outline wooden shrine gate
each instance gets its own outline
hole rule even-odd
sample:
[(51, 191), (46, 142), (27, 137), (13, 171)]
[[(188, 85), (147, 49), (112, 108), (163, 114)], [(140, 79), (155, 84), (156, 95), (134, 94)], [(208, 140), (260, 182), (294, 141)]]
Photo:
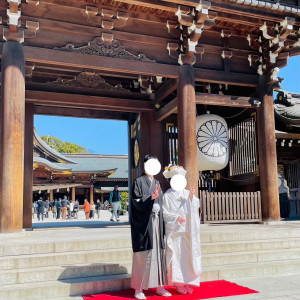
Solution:
[[(276, 171), (276, 155), (273, 89), (279, 86), (278, 70), (287, 64), (288, 58), (299, 54), (300, 4), (295, 0), (286, 0), (282, 6), (270, 0), (261, 1), (261, 5), (240, 1), (140, 1), (126, 0), (121, 2), (109, 1), (65, 0), (26, 1), (9, 0), (1, 2), (0, 10), (3, 21), (1, 27), (3, 35), (0, 41), (2, 103), (0, 110), (0, 232), (14, 232), (31, 227), (32, 195), (32, 154), (33, 115), (39, 114), (127, 120), (132, 134), (129, 152), (131, 172), (138, 176), (142, 171), (144, 154), (151, 153), (157, 156), (164, 165), (171, 160), (164, 151), (164, 129), (169, 122), (177, 125), (178, 141), (178, 152), (173, 148), (172, 160), (178, 153), (178, 163), (186, 169), (189, 184), (197, 184), (199, 177), (197, 166), (196, 118), (198, 105), (257, 110), (259, 160), (262, 167), (260, 176), (263, 219), (267, 221), (280, 221)], [(135, 153), (135, 162), (131, 157)], [(10, 199), (9, 206), (6, 199)]]

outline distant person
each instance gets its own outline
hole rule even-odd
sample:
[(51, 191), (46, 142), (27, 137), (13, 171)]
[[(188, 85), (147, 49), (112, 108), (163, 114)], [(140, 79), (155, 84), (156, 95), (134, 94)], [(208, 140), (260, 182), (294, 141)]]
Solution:
[(118, 185), (117, 184), (114, 188), (114, 189), (110, 194), (109, 203), (112, 204), (113, 210), (112, 215), (110, 221), (114, 221), (113, 219), (115, 216), (116, 221), (119, 221), (119, 218), (117, 214), (117, 211), (119, 207), (120, 201), (122, 201), (122, 199), (120, 193), (118, 189)]
[(74, 218), (78, 219), (79, 206), (79, 202), (76, 198), (74, 205), (73, 212), (74, 210)]
[(57, 215), (56, 219), (60, 219), (61, 213), (61, 206), (62, 208), (61, 203), (61, 198), (59, 198), (57, 202), (57, 206), (56, 204), (57, 210)]
[(44, 203), (45, 207), (44, 211), (45, 209), (45, 218), (48, 218), (49, 216), (49, 212), (50, 204), (48, 199), (47, 200), (46, 199)]
[(42, 197), (41, 196), (37, 202), (37, 217), (40, 222), (40, 219), (44, 220), (44, 215), (45, 205), (43, 199), (42, 201)]
[(56, 218), (57, 216), (57, 201), (56, 198), (52, 205), (52, 210), (53, 218)]
[(97, 199), (96, 206), (96, 212), (99, 220), (100, 217), (101, 203), (99, 199)]
[(289, 187), (288, 187), (286, 179), (284, 179), (283, 175), (278, 174), (278, 188), (279, 196), (280, 208), (280, 212), (281, 218), (285, 219), (289, 217), (289, 202), (290, 194)]
[(108, 200), (105, 200), (104, 205), (104, 209), (107, 210), (108, 208), (109, 203)]
[(69, 201), (67, 200), (67, 196), (64, 196), (64, 198), (61, 202), (62, 212), (62, 216), (63, 220), (66, 220), (67, 210), (69, 205)]
[(74, 207), (74, 202), (72, 201), (70, 201), (70, 209), (71, 215), (73, 215)]
[(92, 199), (90, 206), (90, 219), (94, 219), (95, 209), (96, 208), (93, 200)]
[(84, 201), (84, 210), (86, 218), (86, 220), (88, 220), (90, 216), (90, 204), (86, 198)]
[(38, 205), (37, 206), (37, 201), (35, 201), (34, 204), (34, 213), (38, 214), (37, 213), (37, 209)]

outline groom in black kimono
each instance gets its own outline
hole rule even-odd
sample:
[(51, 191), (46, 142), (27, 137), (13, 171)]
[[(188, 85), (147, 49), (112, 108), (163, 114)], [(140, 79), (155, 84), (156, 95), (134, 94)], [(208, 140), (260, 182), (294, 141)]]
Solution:
[[(131, 200), (131, 230), (133, 253), (133, 260), (131, 286), (135, 291), (135, 299), (146, 299), (142, 289), (156, 288), (156, 294), (167, 297), (172, 295), (162, 287), (166, 281), (166, 273), (164, 253), (165, 246), (164, 239), (164, 227), (162, 213), (162, 193), (159, 182), (152, 175), (145, 172), (143, 175), (135, 180), (133, 188), (133, 197)], [(158, 159), (151, 155), (145, 155), (144, 164), (153, 162)]]

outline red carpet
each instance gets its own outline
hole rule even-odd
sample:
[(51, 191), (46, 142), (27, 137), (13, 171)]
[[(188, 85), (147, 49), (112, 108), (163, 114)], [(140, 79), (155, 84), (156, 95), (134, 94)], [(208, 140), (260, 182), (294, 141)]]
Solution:
[[(172, 293), (172, 297), (168, 298), (162, 297), (155, 295), (155, 289), (151, 289), (144, 292), (148, 300), (160, 300), (164, 299), (177, 300), (196, 300), (230, 296), (250, 294), (258, 292), (245, 287), (240, 286), (234, 283), (229, 282), (224, 280), (219, 280), (221, 281), (202, 282), (200, 287), (195, 287), (193, 295), (179, 295), (174, 287), (166, 287), (167, 290)], [(130, 290), (126, 290), (113, 292), (107, 292), (102, 294), (92, 295), (88, 295), (82, 297), (86, 300), (119, 300), (134, 299), (134, 292), (131, 288)]]

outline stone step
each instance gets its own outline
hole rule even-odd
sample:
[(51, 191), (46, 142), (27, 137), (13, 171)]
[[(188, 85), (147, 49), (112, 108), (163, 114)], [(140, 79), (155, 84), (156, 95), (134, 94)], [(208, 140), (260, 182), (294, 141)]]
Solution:
[(130, 275), (126, 274), (120, 274), (122, 275), (103, 276), (71, 279), (65, 280), (41, 282), (22, 284), (2, 286), (0, 290), (0, 299), (5, 300), (20, 299), (24, 300), (47, 299), (52, 299), (73, 296), (77, 296), (89, 294), (100, 293), (104, 291), (115, 291), (130, 288)]
[(245, 278), (260, 277), (276, 275), (289, 274), (300, 274), (300, 260), (284, 260), (275, 262), (271, 261), (267, 262), (248, 263), (244, 263), (240, 265), (233, 265), (213, 266), (203, 267), (203, 271), (201, 275), (201, 281), (226, 280), (231, 280)]
[[(23, 246), (17, 245), (4, 245), (0, 246), (0, 259), (3, 257), (20, 255), (41, 254), (52, 253), (75, 252), (84, 251), (112, 249), (131, 248), (131, 239), (111, 239), (109, 240), (93, 240), (85, 242), (79, 241), (63, 243), (44, 243), (24, 244)], [(267, 238), (269, 239), (247, 240), (212, 242), (205, 242), (201, 241), (202, 251), (203, 254), (208, 253), (242, 251), (271, 249), (296, 248), (300, 248), (300, 238), (280, 239), (275, 239)]]
[[(70, 252), (87, 251), (101, 249), (110, 249), (131, 248), (131, 240), (129, 234), (124, 234), (124, 238), (118, 239), (100, 239), (94, 235), (88, 236), (83, 240), (73, 240), (66, 242), (36, 242), (23, 240), (22, 243), (13, 242), (1, 243), (0, 248), (0, 257), (7, 256), (52, 253)], [(284, 240), (292, 239), (299, 246), (300, 235), (300, 231), (295, 229), (280, 229), (272, 230), (272, 226), (264, 228), (260, 226), (257, 230), (247, 231), (245, 232), (231, 229), (231, 232), (225, 232), (220, 229), (220, 232), (211, 232), (208, 230), (202, 233), (201, 234), (201, 242), (205, 253), (205, 246), (215, 245), (219, 243), (222, 248), (222, 243), (230, 243), (227, 247), (231, 247), (231, 244), (244, 242), (250, 244), (254, 241), (259, 242), (276, 242), (280, 243)], [(292, 248), (292, 240), (290, 244)], [(234, 247), (230, 248), (234, 251)], [(209, 230), (209, 227), (204, 228)], [(244, 247), (250, 247), (249, 245)], [(208, 251), (209, 254), (211, 248)]]
[(247, 251), (269, 250), (284, 249), (300, 248), (300, 238), (293, 238), (289, 239), (270, 239), (264, 240), (242, 241), (219, 242), (209, 243), (202, 243), (201, 246), (202, 254), (223, 253), (227, 253)]
[[(79, 264), (95, 264), (131, 260), (132, 258), (132, 252), (131, 248), (125, 248), (123, 249), (115, 249), (111, 251), (103, 250), (99, 250), (76, 252), (70, 252), (46, 254), (28, 255), (1, 257), (0, 260), (0, 270), (7, 270), (33, 268), (38, 268), (54, 266), (71, 266)], [(208, 254), (203, 253), (203, 266), (208, 266), (232, 264), (255, 263), (261, 261), (273, 261), (285, 259), (287, 260), (296, 259), (300, 259), (300, 248), (285, 249), (250, 251), (240, 251), (223, 253), (219, 252)]]
[[(47, 299), (60, 300), (71, 299), (76, 300), (75, 296), (80, 296), (86, 294), (99, 293), (105, 291), (109, 291), (125, 289), (130, 287), (130, 274), (121, 274), (123, 275), (104, 276), (70, 279), (66, 280), (60, 279), (56, 281), (50, 281), (29, 283), (25, 283), (14, 285), (10, 285), (2, 286), (0, 290), (0, 299), (3, 300), (20, 299), (24, 300), (31, 299)], [(201, 278), (201, 281), (221, 280), (221, 279), (230, 280), (244, 278), (259, 277), (283, 274), (300, 274), (300, 261), (289, 260), (291, 261), (279, 261), (274, 264), (274, 262), (259, 262), (254, 265), (251, 263), (246, 263), (242, 265), (231, 265), (208, 267), (204, 268)]]
[(111, 275), (126, 274), (131, 273), (132, 261), (127, 259), (127, 261), (123, 261), (103, 263), (83, 264), (56, 266), (35, 268), (19, 269), (0, 271), (0, 287), (6, 285), (10, 285), (27, 283), (36, 282), (51, 281), (71, 279), (76, 278), (93, 277), (98, 276)]
[(270, 250), (253, 251), (249, 251), (228, 253), (222, 253), (206, 254), (202, 255), (202, 263), (204, 267), (209, 266), (218, 266), (239, 264), (244, 265), (242, 264), (249, 263), (254, 264), (258, 262), (262, 262), (273, 261), (273, 262), (285, 260), (287, 261), (291, 260), (295, 260), (300, 262), (300, 251), (299, 247), (294, 249)]
[(58, 253), (67, 252), (73, 252), (106, 249), (110, 249), (131, 248), (132, 244), (130, 238), (125, 238), (121, 239), (107, 239), (103, 240), (99, 239), (84, 240), (76, 241), (44, 243), (31, 242), (27, 243), (25, 241), (21, 244), (5, 244), (0, 245), (0, 256), (28, 255), (33, 254)]
[[(131, 255), (129, 260), (115, 262), (84, 264), (77, 264), (58, 266), (8, 270), (0, 272), (0, 285), (4, 285), (20, 283), (43, 281), (58, 280), (80, 277), (84, 277), (130, 273), (131, 271)], [(277, 266), (278, 262), (283, 262), (289, 265), (291, 264), (300, 265), (300, 249), (295, 250), (271, 251), (243, 252), (229, 253), (222, 253), (203, 255), (202, 261), (205, 272), (213, 270), (213, 272), (210, 272), (209, 277), (215, 278), (216, 271), (231, 269), (239, 269), (241, 265), (243, 271), (243, 266), (247, 264), (249, 270), (256, 270), (257, 266), (266, 263), (268, 267), (271, 265)], [(245, 277), (240, 271), (238, 278)], [(209, 280), (216, 280), (214, 279), (206, 279)]]
[(290, 229), (282, 228), (275, 228), (272, 226), (267, 226), (264, 229), (261, 225), (257, 225), (256, 231), (254, 226), (251, 231), (245, 230), (241, 227), (235, 229), (231, 227), (228, 232), (224, 232), (224, 229), (221, 228), (219, 232), (215, 230), (213, 231), (209, 231), (211, 230), (209, 226), (204, 229), (200, 229), (203, 231), (205, 230), (205, 233), (201, 234), (201, 242), (204, 243), (232, 242), (237, 241), (242, 241), (265, 240), (285, 239), (294, 238), (300, 238), (300, 232), (298, 229), (288, 228)]
[(97, 250), (77, 252), (49, 253), (45, 254), (27, 255), (14, 256), (0, 257), (0, 270), (23, 269), (28, 268), (32, 268), (52, 266), (60, 266), (82, 264), (108, 262), (113, 261), (117, 261), (132, 260), (132, 248), (122, 248), (120, 249), (114, 249), (110, 251), (106, 250)]

